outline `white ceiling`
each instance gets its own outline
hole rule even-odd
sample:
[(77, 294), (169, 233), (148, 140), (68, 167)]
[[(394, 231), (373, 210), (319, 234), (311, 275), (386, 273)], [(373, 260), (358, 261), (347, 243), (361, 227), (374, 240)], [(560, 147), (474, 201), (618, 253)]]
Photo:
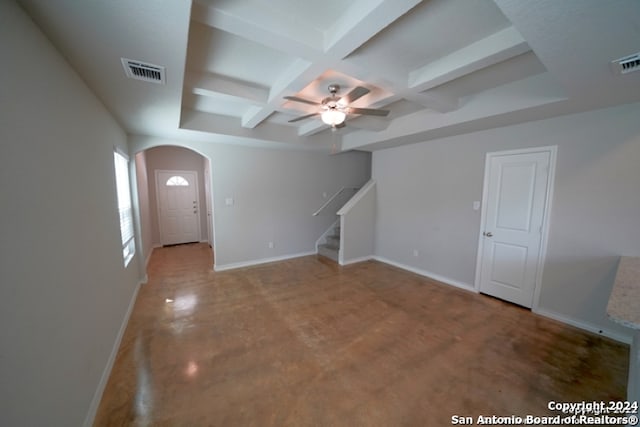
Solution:
[[(129, 133), (267, 147), (376, 150), (451, 135), (603, 107), (640, 101), (640, 72), (618, 75), (611, 72), (610, 61), (640, 51), (640, 0), (359, 0), (348, 2), (340, 0), (110, 0), (18, 0), (25, 9)], [(283, 96), (296, 96), (317, 101), (328, 95), (327, 85), (340, 83), (342, 95), (359, 85), (372, 90), (351, 106), (390, 109), (388, 118), (350, 115), (344, 128), (333, 131), (316, 116), (293, 123), (287, 120), (318, 111), (316, 106), (284, 100)], [(165, 86), (126, 78), (120, 61), (122, 57), (166, 67)]]

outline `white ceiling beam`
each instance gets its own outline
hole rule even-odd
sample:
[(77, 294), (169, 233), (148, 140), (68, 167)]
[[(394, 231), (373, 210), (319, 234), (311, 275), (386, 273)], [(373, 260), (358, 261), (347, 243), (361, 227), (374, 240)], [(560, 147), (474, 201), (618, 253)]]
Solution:
[(514, 27), (509, 27), (426, 65), (409, 73), (408, 87), (415, 91), (420, 92), (437, 86), (481, 69), (498, 63), (531, 50), (528, 44)]
[(294, 90), (301, 90), (306, 83), (309, 76), (316, 72), (316, 68), (310, 69), (312, 64), (305, 60), (298, 59), (292, 63), (290, 67), (286, 70), (274, 84), (271, 89), (266, 101), (264, 99), (260, 102), (261, 106), (251, 106), (243, 115), (241, 119), (242, 126), (246, 128), (254, 128), (279, 109), (283, 101), (284, 96), (291, 93), (291, 88), (298, 88)]
[(261, 8), (249, 7), (241, 2), (225, 2), (225, 9), (195, 1), (192, 8), (192, 19), (196, 21), (209, 26), (261, 44), (293, 56), (312, 59), (322, 52), (322, 33), (304, 26), (299, 22), (289, 20), (285, 21), (281, 18), (269, 12), (269, 7)]
[(265, 88), (257, 87), (237, 80), (212, 73), (199, 73), (189, 72), (186, 77), (186, 85), (191, 87), (193, 93), (203, 96), (215, 96), (215, 93), (222, 94), (240, 99), (254, 101), (262, 104), (267, 102), (268, 98), (268, 90)]
[(261, 107), (255, 106), (249, 109), (243, 116), (241, 121), (244, 128), (254, 128), (276, 111), (283, 102), (283, 98), (286, 94), (290, 94), (291, 88), (295, 90), (299, 90), (303, 88), (309, 76), (315, 73), (316, 68), (312, 67), (312, 64), (306, 60), (298, 59), (287, 69), (273, 85), (269, 94), (267, 105)]
[(343, 147), (347, 149), (359, 149), (380, 143), (396, 141), (398, 145), (428, 140), (426, 136), (431, 134), (431, 138), (449, 136), (447, 129), (468, 127), (469, 131), (482, 129), (475, 127), (478, 122), (489, 123), (488, 127), (494, 127), (501, 126), (500, 121), (506, 115), (525, 110), (564, 102), (568, 99), (561, 93), (561, 88), (549, 72), (533, 76), (485, 91), (482, 95), (478, 95), (470, 98), (463, 107), (449, 114), (436, 114), (427, 110), (422, 110), (395, 119), (387, 129), (375, 135), (353, 133), (346, 135), (343, 140)]
[[(241, 119), (242, 126), (246, 128), (254, 128), (276, 111), (280, 107), (283, 97), (303, 89), (309, 82), (327, 69), (336, 68), (342, 59), (423, 0), (359, 0), (353, 4), (339, 17), (334, 25), (319, 40), (324, 40), (324, 52), (322, 43), (318, 44), (313, 30), (289, 23), (285, 25), (267, 11), (244, 7), (240, 2), (234, 3), (224, 9), (194, 1), (192, 18), (201, 23), (262, 44), (298, 57), (272, 86), (265, 105), (249, 107)], [(226, 81), (224, 77), (208, 80), (201, 78), (200, 88), (265, 103), (260, 91), (244, 86), (240, 82)], [(300, 130), (301, 135), (310, 135), (327, 127), (309, 124), (303, 126)]]
[(360, 69), (352, 65), (345, 66), (344, 62), (335, 68), (336, 70), (352, 76), (377, 86), (394, 94), (393, 96), (380, 100), (374, 104), (370, 105), (371, 108), (383, 108), (387, 105), (402, 99), (406, 99), (424, 107), (428, 108), (441, 113), (446, 113), (455, 110), (459, 107), (459, 101), (457, 98), (429, 92), (421, 93), (414, 89), (407, 88), (406, 83), (406, 73), (404, 79), (397, 78), (392, 81), (388, 80), (381, 80), (368, 76), (369, 71)]
[(268, 106), (259, 107), (257, 106), (251, 106), (243, 115), (241, 121), (242, 127), (247, 128), (255, 128), (259, 124), (265, 120), (272, 114), (276, 111)]
[(260, 130), (238, 126), (237, 118), (228, 116), (187, 109), (182, 109), (180, 128), (220, 134), (223, 134), (235, 137), (254, 138), (257, 140), (265, 140), (274, 142), (295, 143), (305, 142), (297, 134), (297, 129), (293, 127), (279, 124), (269, 123), (264, 123)]
[(309, 79), (312, 79), (316, 77), (321, 66), (305, 60), (299, 59), (291, 64), (279, 77), (277, 81), (272, 85), (269, 95), (269, 102), (276, 101), (281, 104), (283, 96), (290, 95), (299, 91), (308, 83)]
[(382, 99), (369, 107), (376, 108), (383, 108), (384, 106), (402, 99), (408, 100), (425, 107), (441, 113), (449, 112), (459, 108), (459, 100), (454, 97), (449, 97), (442, 94), (428, 93), (421, 93), (415, 89), (407, 88), (407, 73), (385, 73), (385, 78), (381, 79), (379, 75), (372, 75), (371, 70), (364, 69), (346, 61), (340, 61), (333, 69), (361, 80), (377, 86), (395, 95), (385, 99)]
[(342, 59), (358, 48), (371, 38), (421, 2), (423, 0), (359, 0), (351, 4), (338, 18), (332, 27), (325, 31), (324, 38), (324, 52), (332, 58)]
[(315, 134), (324, 130), (328, 128), (329, 126), (325, 124), (320, 120), (313, 120), (308, 123), (301, 125), (298, 129), (298, 136), (306, 136)]

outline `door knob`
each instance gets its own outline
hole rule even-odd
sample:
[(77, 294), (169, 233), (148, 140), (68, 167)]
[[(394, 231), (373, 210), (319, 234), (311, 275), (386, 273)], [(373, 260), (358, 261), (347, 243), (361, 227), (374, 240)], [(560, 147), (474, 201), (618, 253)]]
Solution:
[(490, 232), (483, 232), (483, 235), (487, 237), (491, 237), (494, 235)]

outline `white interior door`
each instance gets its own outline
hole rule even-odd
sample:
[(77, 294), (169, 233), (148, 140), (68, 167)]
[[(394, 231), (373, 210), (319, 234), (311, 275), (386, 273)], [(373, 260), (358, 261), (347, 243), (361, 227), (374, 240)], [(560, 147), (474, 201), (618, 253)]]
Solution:
[(194, 242), (199, 241), (199, 206), (197, 180), (197, 173), (193, 171), (156, 171), (156, 180), (160, 235), (162, 245), (167, 245)]
[(551, 160), (551, 149), (521, 153), (488, 153), (485, 173), (483, 218), (479, 249), (479, 291), (530, 308), (533, 304), (537, 275), (541, 268), (542, 260), (540, 256), (548, 192)]

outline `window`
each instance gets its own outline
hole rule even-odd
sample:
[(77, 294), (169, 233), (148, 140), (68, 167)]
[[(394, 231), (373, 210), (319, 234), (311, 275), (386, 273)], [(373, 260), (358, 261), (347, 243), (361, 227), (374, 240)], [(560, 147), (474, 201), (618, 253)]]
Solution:
[(117, 196), (123, 252), (124, 264), (126, 267), (132, 258), (135, 252), (134, 230), (133, 221), (129, 179), (128, 158), (117, 150), (114, 153)]
[(167, 186), (189, 186), (189, 183), (184, 177), (180, 176), (172, 176), (167, 180), (166, 185)]

